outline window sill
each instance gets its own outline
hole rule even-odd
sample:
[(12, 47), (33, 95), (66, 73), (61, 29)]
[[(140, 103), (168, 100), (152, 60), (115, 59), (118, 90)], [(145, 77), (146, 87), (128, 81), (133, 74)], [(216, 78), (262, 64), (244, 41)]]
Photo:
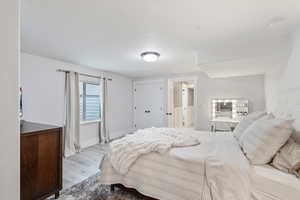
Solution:
[(92, 120), (90, 121), (82, 121), (81, 120), (80, 125), (84, 125), (88, 124), (97, 123), (101, 122), (101, 120)]

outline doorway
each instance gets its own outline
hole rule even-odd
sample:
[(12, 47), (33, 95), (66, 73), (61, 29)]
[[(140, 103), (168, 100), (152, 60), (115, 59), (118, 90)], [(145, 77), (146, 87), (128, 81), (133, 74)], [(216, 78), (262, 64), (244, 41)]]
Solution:
[(196, 118), (196, 112), (195, 112), (197, 104), (196, 92), (197, 80), (196, 78), (184, 78), (180, 79), (168, 79), (168, 110), (167, 114), (168, 118), (168, 127), (173, 128), (192, 128), (195, 126)]

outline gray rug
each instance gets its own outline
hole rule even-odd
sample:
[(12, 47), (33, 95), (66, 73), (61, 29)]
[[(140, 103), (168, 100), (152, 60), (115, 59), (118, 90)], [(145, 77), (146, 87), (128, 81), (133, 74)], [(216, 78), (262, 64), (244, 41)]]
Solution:
[(145, 200), (149, 199), (135, 192), (131, 192), (127, 190), (121, 189), (117, 187), (114, 192), (110, 192), (110, 186), (105, 185), (101, 185), (96, 179), (100, 176), (100, 172), (95, 175), (63, 191), (59, 200)]

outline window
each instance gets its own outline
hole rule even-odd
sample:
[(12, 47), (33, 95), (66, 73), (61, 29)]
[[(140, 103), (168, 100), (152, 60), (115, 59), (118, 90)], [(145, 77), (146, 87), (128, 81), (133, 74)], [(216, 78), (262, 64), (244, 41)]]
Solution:
[(100, 87), (99, 85), (86, 82), (80, 82), (80, 117), (81, 121), (89, 121), (100, 120), (101, 116), (99, 115), (101, 114), (100, 109)]

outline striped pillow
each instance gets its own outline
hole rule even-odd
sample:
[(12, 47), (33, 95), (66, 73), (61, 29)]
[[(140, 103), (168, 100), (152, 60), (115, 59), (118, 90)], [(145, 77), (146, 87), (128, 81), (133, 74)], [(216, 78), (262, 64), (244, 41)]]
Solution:
[(272, 162), (272, 165), (276, 168), (282, 171), (294, 174), (300, 177), (300, 173), (299, 175), (300, 169), (300, 144), (297, 144), (294, 140), (290, 138), (288, 142), (282, 147), (276, 155)]
[(270, 162), (278, 150), (287, 142), (291, 135), (293, 131), (292, 125), (293, 121), (292, 120), (274, 119), (261, 119), (263, 120), (258, 120), (248, 127), (243, 136), (240, 142), (240, 144), (245, 154), (252, 164), (266, 164)]
[(258, 111), (257, 112), (253, 112), (243, 119), (236, 127), (233, 133), (236, 139), (239, 140), (242, 135), (247, 128), (255, 121), (265, 115), (266, 115), (266, 112)]
[[(263, 116), (257, 120), (255, 121), (262, 120), (266, 120), (275, 119), (274, 115), (272, 114), (268, 114)], [(245, 134), (242, 134), (240, 138), (239, 137), (238, 141), (241, 146), (241, 144), (243, 140), (243, 136), (244, 138)]]

